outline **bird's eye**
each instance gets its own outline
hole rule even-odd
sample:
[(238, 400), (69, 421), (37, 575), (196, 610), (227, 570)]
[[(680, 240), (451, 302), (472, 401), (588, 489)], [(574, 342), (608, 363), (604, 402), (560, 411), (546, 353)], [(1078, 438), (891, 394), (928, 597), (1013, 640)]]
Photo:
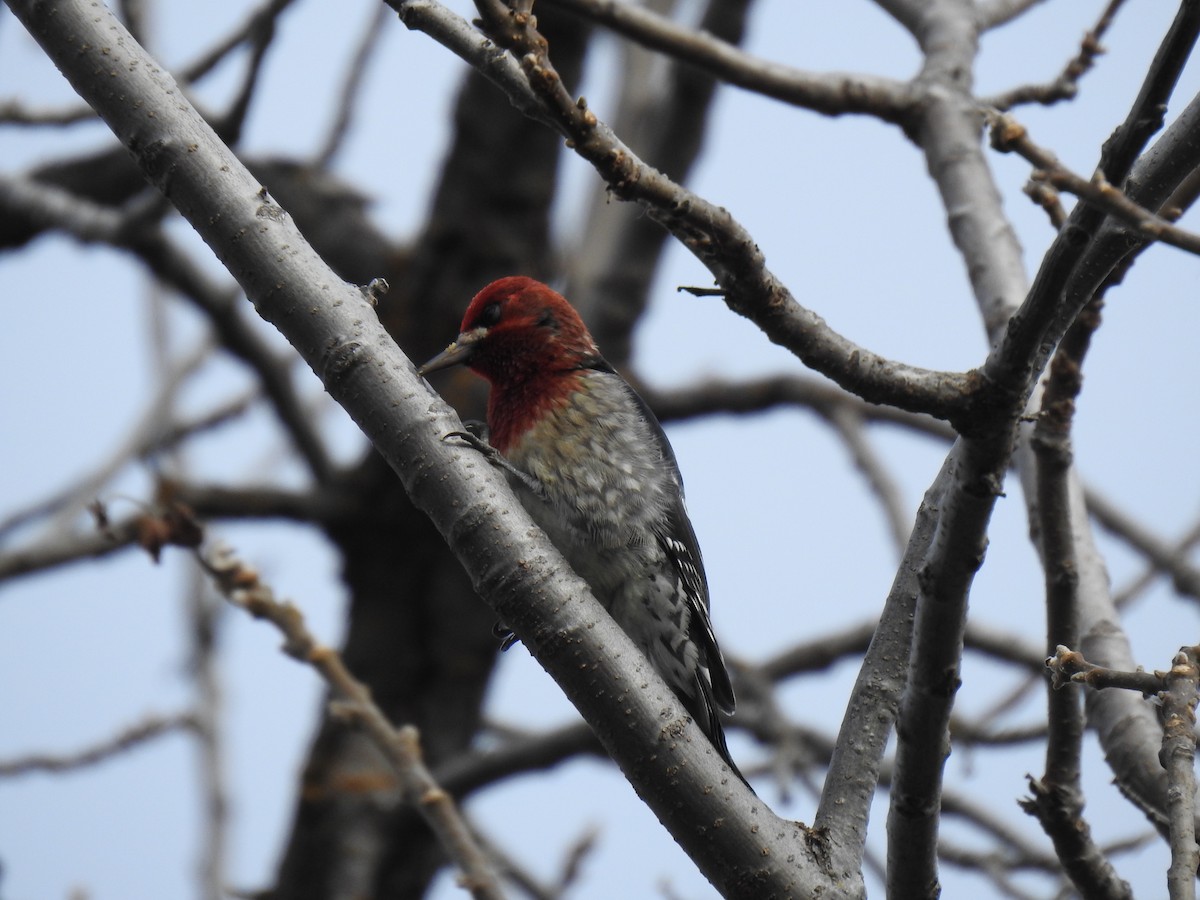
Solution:
[(499, 321), (501, 313), (501, 307), (499, 302), (493, 302), (486, 305), (480, 312), (476, 320), (478, 326), (487, 327), (493, 326)]

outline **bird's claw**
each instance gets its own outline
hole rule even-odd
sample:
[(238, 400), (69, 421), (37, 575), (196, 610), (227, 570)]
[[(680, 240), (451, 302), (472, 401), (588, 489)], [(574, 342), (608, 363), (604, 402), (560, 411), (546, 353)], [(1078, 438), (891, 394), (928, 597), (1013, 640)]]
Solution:
[(517, 468), (487, 441), (488, 432), (485, 424), (476, 421), (464, 422), (465, 427), (474, 430), (450, 432), (442, 436), (442, 440), (456, 439), (466, 446), (477, 451), (492, 465), (507, 473), (537, 497), (546, 499), (544, 488), (535, 478)]
[[(487, 441), (486, 428), (483, 435), (471, 430), (450, 432), (442, 436), (443, 441), (454, 439), (484, 455), (490, 461), (495, 463), (502, 458), (499, 452)], [(466, 423), (466, 428), (471, 429), (471, 423)]]

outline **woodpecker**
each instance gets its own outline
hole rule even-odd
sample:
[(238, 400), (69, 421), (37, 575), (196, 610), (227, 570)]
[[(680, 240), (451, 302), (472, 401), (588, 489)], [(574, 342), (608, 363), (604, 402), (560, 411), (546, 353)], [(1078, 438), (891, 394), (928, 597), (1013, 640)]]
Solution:
[(494, 281), (472, 298), (456, 340), (418, 370), (421, 375), (462, 363), (491, 383), (487, 412), (488, 442), (472, 441), (506, 471), (520, 501), (623, 630), (643, 652), (736, 775), (746, 781), (730, 757), (719, 715), (734, 712), (735, 700), (729, 676), (711, 624), (709, 590), (695, 533), (686, 511), (683, 486), (675, 456), (660, 425), (643, 400), (605, 360), (580, 317), (563, 296), (533, 278), (514, 276)]

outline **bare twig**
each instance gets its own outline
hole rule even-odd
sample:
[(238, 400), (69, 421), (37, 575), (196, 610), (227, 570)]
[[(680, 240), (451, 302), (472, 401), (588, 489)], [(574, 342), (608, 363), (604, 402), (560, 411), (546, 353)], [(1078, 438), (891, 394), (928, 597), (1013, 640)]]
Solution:
[[(633, 327), (646, 308), (651, 288), (671, 235), (635, 204), (611, 204), (606, 183), (595, 181), (585, 227), (578, 246), (587, 252), (570, 252), (569, 287), (598, 342), (613, 363), (622, 364), (631, 356)], [(686, 184), (710, 134), (719, 84), (712, 74), (674, 57), (664, 65), (661, 56), (636, 43), (622, 46), (621, 86), (613, 130), (629, 145), (638, 147), (642, 158), (677, 183)], [(741, 42), (749, 26), (754, 0), (705, 0), (696, 30), (732, 48)], [(655, 0), (637, 9), (665, 14), (679, 5), (673, 0)]]
[(597, 846), (599, 831), (593, 827), (588, 827), (566, 848), (558, 877), (550, 884), (544, 883), (516, 861), (506, 852), (485, 836), (481, 835), (479, 839), (490, 855), (497, 860), (498, 866), (506, 878), (510, 879), (532, 900), (564, 900), (569, 894), (569, 890), (577, 880), (583, 864)]
[(639, 383), (639, 390), (663, 422), (681, 420), (717, 413), (746, 414), (767, 411), (782, 406), (811, 408), (821, 415), (832, 415), (835, 409), (844, 409), (865, 421), (897, 424), (948, 441), (954, 440), (954, 432), (944, 421), (919, 413), (912, 413), (890, 406), (869, 403), (822, 379), (800, 375), (778, 375), (743, 381), (708, 380), (690, 388), (657, 391)]
[(544, 882), (511, 854), (485, 833), (477, 833), (476, 838), (481, 848), (491, 858), (498, 873), (504, 880), (514, 886), (517, 892), (532, 900), (563, 900), (561, 894)]
[(1006, 114), (991, 114), (990, 119), (993, 148), (1003, 152), (1016, 152), (1036, 167), (1031, 177), (1036, 182), (1044, 182), (1056, 189), (1068, 192), (1129, 226), (1141, 237), (1162, 242), (1194, 254), (1200, 254), (1200, 234), (1180, 228), (1164, 217), (1139, 205), (1107, 180), (1102, 170), (1097, 170), (1090, 180), (1077, 175), (1062, 164), (1053, 153), (1035, 144), (1024, 127)]
[(129, 546), (138, 540), (139, 515), (110, 523), (102, 530), (91, 530), (81, 533), (55, 533), (35, 544), (0, 554), (0, 582), (86, 559), (103, 557)]
[(1057, 687), (1068, 683), (1083, 684), (1095, 689), (1116, 688), (1139, 692), (1146, 696), (1155, 695), (1163, 690), (1165, 674), (1160, 672), (1148, 673), (1144, 671), (1124, 671), (1111, 669), (1089, 663), (1081, 654), (1061, 645), (1056, 650), (1055, 655), (1047, 659), (1046, 663)]
[(596, 827), (589, 827), (569, 846), (561, 866), (556, 886), (559, 893), (565, 895), (566, 891), (578, 881), (581, 870), (586, 859), (595, 849), (598, 843), (599, 831)]
[(434, 774), (434, 779), (455, 797), (464, 797), (472, 792), (516, 773), (544, 770), (580, 754), (604, 757), (604, 749), (585, 723), (576, 723), (547, 732), (509, 735), (496, 749), (474, 752), (453, 758), (438, 766)]
[(119, 15), (132, 35), (141, 43), (148, 44), (149, 21), (149, 13), (147, 9), (145, 0), (118, 0), (117, 6)]
[(96, 117), (95, 111), (85, 105), (77, 105), (55, 109), (47, 108), (31, 109), (16, 98), (0, 102), (0, 123), (8, 125), (35, 126), (45, 126), (50, 125), (63, 126), (95, 121)]
[(952, 717), (950, 730), (953, 743), (959, 747), (986, 746), (1009, 746), (1044, 740), (1047, 734), (1046, 724), (1040, 722), (1025, 726), (990, 730), (976, 722), (968, 722), (958, 717)]
[(162, 736), (181, 730), (195, 730), (197, 723), (192, 713), (170, 716), (153, 716), (123, 730), (117, 734), (81, 751), (62, 755), (42, 753), (0, 761), (0, 777), (8, 777), (36, 772), (66, 772), (88, 767), (100, 763)]
[(1013, 663), (1028, 672), (1035, 673), (1041, 678), (1044, 671), (1044, 653), (1026, 637), (1010, 632), (972, 622), (967, 625), (964, 634), (964, 647), (975, 650), (995, 659)]
[[(1054, 357), (1031, 443), (1037, 460), (1037, 526), (1045, 575), (1048, 647), (1076, 646), (1080, 637), (1079, 576), (1073, 525), (1070, 480), (1072, 461), (1071, 433), (1076, 401), (1082, 385), (1081, 367), (1093, 334), (1099, 324), (1102, 301), (1098, 296), (1088, 305), (1064, 337)], [(1091, 827), (1083, 815), (1084, 800), (1080, 777), (1084, 720), (1081, 685), (1057, 682), (1048, 691), (1048, 733), (1044, 774), (1041, 779), (1028, 778), (1032, 797), (1022, 802), (1022, 807), (1037, 819), (1053, 842), (1057, 854), (1073, 883), (1085, 897), (1132, 898), (1131, 887), (1119, 877), (1091, 836)]]
[(990, 805), (973, 796), (946, 790), (943, 799), (944, 814), (961, 819), (995, 839), (1000, 852), (1018, 861), (1017, 865), (1041, 868), (1058, 871), (1059, 862), (1039, 844), (1007, 821)]
[(195, 569), (191, 569), (186, 589), (191, 649), (189, 668), (196, 692), (196, 734), (200, 745), (198, 762), (203, 805), (201, 865), (202, 889), (210, 900), (222, 900), (225, 883), (225, 855), (228, 802), (224, 772), (221, 708), (222, 694), (215, 650), (216, 629), (219, 600), (209, 595), (205, 580)]
[(827, 635), (796, 645), (755, 667), (770, 681), (776, 682), (802, 672), (820, 671), (826, 669), (844, 657), (865, 653), (878, 625), (877, 620), (868, 620), (835, 633)]
[(1058, 191), (1045, 183), (1031, 180), (1023, 187), (1023, 191), (1039, 206), (1045, 210), (1052, 226), (1057, 230), (1062, 228), (1067, 220), (1067, 214), (1062, 204)]
[(361, 725), (393, 766), (407, 801), (424, 817), (447, 853), (462, 868), (465, 885), (478, 900), (497, 900), (504, 897), (490, 863), (477, 844), (449, 794), (436, 783), (423, 762), (417, 730), (411, 726), (394, 727), (372, 699), (366, 686), (349, 672), (337, 651), (322, 644), (309, 632), (299, 609), (287, 601), (278, 601), (270, 587), (228, 548), (217, 546), (198, 557), (220, 591), (234, 604), (256, 617), (271, 622), (285, 637), (284, 652), (301, 662), (312, 666), (340, 698), (338, 709)]
[[(121, 443), (94, 471), (25, 509), (14, 512), (0, 524), (0, 539), (15, 529), (47, 516), (56, 516), (50, 527), (52, 533), (67, 533), (74, 519), (104, 488), (116, 474), (132, 461), (144, 458), (157, 448), (169, 445), (171, 439), (164, 433), (177, 393), (211, 356), (213, 345), (205, 339), (157, 379), (158, 389), (138, 420), (128, 431)], [(172, 432), (179, 434), (178, 427)]]
[(207, 411), (190, 419), (164, 423), (157, 437), (147, 441), (139, 453), (144, 459), (176, 447), (188, 439), (221, 427), (242, 416), (262, 395), (261, 391), (255, 387), (238, 396), (233, 397)]
[(268, 51), (275, 37), (276, 15), (256, 17), (255, 26), (246, 31), (250, 50), (250, 56), (240, 85), (228, 109), (221, 116), (210, 116), (214, 127), (232, 147), (240, 142), (243, 125), (256, 91)]
[[(1137, 597), (1161, 574), (1160, 568), (1152, 563), (1139, 575), (1121, 589), (1114, 592), (1113, 601), (1118, 608), (1122, 608), (1133, 601)], [(1200, 543), (1200, 523), (1190, 529), (1187, 533), (1170, 548), (1169, 557), (1182, 559)], [(1092, 501), (1089, 494), (1089, 508)]]
[(97, 499), (88, 508), (98, 526), (92, 531), (79, 534), (62, 532), (51, 534), (45, 541), (0, 556), (0, 580), (30, 573), (86, 558), (103, 556), (136, 543), (151, 554), (157, 563), (163, 547), (169, 545), (191, 547), (199, 545), (201, 530), (191, 510), (165, 496), (160, 502), (146, 505), (135, 515), (115, 522), (111, 520), (106, 505)]
[(1166, 690), (1162, 693), (1164, 738), (1160, 757), (1169, 783), (1168, 798), (1169, 841), (1171, 849), (1171, 863), (1168, 871), (1167, 882), (1170, 900), (1195, 900), (1197, 867), (1200, 863), (1200, 849), (1197, 845), (1195, 813), (1196, 787), (1195, 764), (1196, 746), (1195, 729), (1198, 694), (1200, 647), (1187, 647), (1178, 652), (1166, 677)]
[[(1174, 546), (1156, 535), (1097, 491), (1089, 491), (1087, 497), (1089, 511), (1104, 528), (1142, 554), (1152, 566), (1152, 571), (1169, 577), (1175, 590), (1181, 595), (1200, 601), (1200, 570), (1188, 561), (1187, 550), (1194, 544), (1194, 539), (1186, 539)], [(1200, 526), (1193, 533), (1200, 539)]]
[(839, 435), (882, 507), (898, 557), (902, 555), (909, 538), (911, 515), (899, 486), (866, 435), (862, 420), (857, 416), (843, 409), (835, 409), (826, 418)]
[(692, 389), (665, 392), (641, 391), (662, 421), (667, 421), (715, 412), (751, 412), (764, 410), (776, 405), (809, 406), (837, 432), (882, 505), (898, 553), (902, 553), (908, 538), (912, 513), (907, 507), (898, 486), (867, 438), (863, 428), (864, 422), (889, 421), (952, 438), (952, 431), (943, 423), (930, 417), (869, 403), (817, 379), (798, 376), (779, 376), (750, 382), (734, 383), (712, 381)]
[(830, 115), (864, 113), (891, 122), (903, 122), (910, 113), (915, 98), (904, 83), (885, 78), (863, 74), (848, 75), (810, 72), (756, 57), (702, 29), (694, 30), (679, 25), (666, 17), (633, 3), (598, 0), (545, 0), (547, 5), (561, 7), (605, 26), (645, 46), (689, 63), (728, 83), (804, 108)]
[(274, 21), (297, 0), (269, 0), (258, 9), (251, 13), (243, 23), (236, 28), (224, 39), (216, 43), (198, 59), (183, 68), (177, 76), (183, 81), (189, 83), (199, 80), (211, 71), (227, 56), (244, 43), (255, 39), (256, 35), (274, 28)]
[(183, 481), (167, 480), (161, 484), (161, 494), (189, 506), (206, 519), (273, 519), (315, 523), (325, 526), (354, 519), (359, 522), (369, 521), (374, 513), (371, 508), (343, 486), (335, 485), (295, 491), (255, 485), (235, 486), (196, 484)]
[(328, 168), (342, 147), (350, 131), (351, 122), (359, 99), (364, 78), (371, 58), (385, 32), (385, 25), (390, 18), (387, 5), (379, 3), (362, 35), (349, 64), (335, 105), (336, 113), (322, 146), (315, 156), (314, 163), (317, 168)]
[[(1084, 35), (1078, 52), (1066, 65), (1059, 75), (1048, 83), (1037, 85), (1024, 85), (982, 100), (983, 105), (1005, 111), (1017, 105), (1032, 103), (1050, 105), (1076, 96), (1081, 78), (1094, 66), (1097, 58), (1105, 52), (1101, 42), (1124, 0), (1111, 0), (1093, 27)], [(981, 28), (990, 28), (1009, 20), (1010, 16), (999, 14), (1012, 12), (1013, 4), (1002, 4), (1008, 8), (1001, 10), (1002, 2), (993, 2), (990, 9), (980, 9)]]
[(295, 389), (289, 367), (293, 359), (280, 357), (251, 327), (240, 308), (237, 293), (217, 283), (158, 226), (147, 222), (140, 206), (123, 213), (95, 203), (61, 189), (27, 179), (0, 176), (0, 206), (19, 209), (42, 222), (84, 242), (100, 242), (135, 252), (157, 277), (194, 303), (208, 318), (224, 349), (248, 365), (256, 374), (279, 419), (318, 482), (331, 476), (333, 467), (323, 443)]

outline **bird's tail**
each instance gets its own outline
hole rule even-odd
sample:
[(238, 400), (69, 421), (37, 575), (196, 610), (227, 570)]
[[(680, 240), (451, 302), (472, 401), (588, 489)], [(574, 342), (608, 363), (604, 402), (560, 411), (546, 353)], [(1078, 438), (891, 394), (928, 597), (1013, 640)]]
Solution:
[(720, 713), (714, 700), (712, 688), (702, 672), (697, 670), (696, 677), (697, 692), (695, 697), (679, 696), (681, 701), (706, 734), (714, 748), (737, 777), (754, 793), (754, 789), (734, 761), (728, 748)]

